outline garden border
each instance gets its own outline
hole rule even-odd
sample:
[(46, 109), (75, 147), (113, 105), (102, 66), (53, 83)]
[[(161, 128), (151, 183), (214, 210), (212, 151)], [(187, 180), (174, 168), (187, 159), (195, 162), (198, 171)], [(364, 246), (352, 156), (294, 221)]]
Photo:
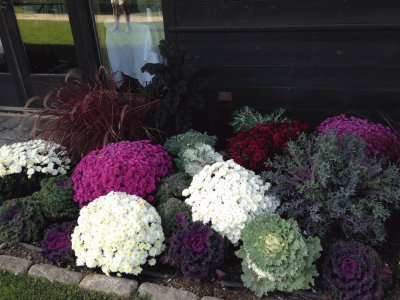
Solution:
[(58, 283), (73, 286), (77, 286), (84, 290), (98, 292), (123, 298), (128, 298), (133, 296), (136, 291), (142, 296), (150, 296), (152, 300), (222, 300), (222, 299), (209, 296), (201, 298), (191, 292), (181, 289), (177, 289), (148, 282), (140, 284), (135, 280), (115, 277), (92, 273), (85, 275), (78, 272), (71, 271), (49, 264), (34, 264), (31, 260), (23, 258), (7, 255), (0, 255), (0, 271), (4, 271), (12, 273), (16, 275), (27, 273), (28, 276), (47, 280), (51, 283)]

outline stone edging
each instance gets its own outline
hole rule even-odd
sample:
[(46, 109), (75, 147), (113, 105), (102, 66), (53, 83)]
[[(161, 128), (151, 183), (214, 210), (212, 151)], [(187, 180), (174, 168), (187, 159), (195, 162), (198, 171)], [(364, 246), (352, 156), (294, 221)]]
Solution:
[[(32, 277), (39, 277), (47, 280), (53, 283), (58, 283), (76, 286), (86, 290), (99, 292), (110, 295), (115, 295), (119, 297), (126, 298), (131, 297), (137, 289), (139, 295), (149, 295), (152, 300), (200, 300), (198, 296), (188, 291), (159, 285), (147, 282), (143, 283), (138, 287), (138, 281), (98, 274), (89, 274), (85, 276), (78, 272), (73, 272), (48, 264), (38, 264), (34, 265), (32, 261), (27, 259), (15, 257), (7, 255), (0, 255), (0, 270), (9, 272), (15, 274), (21, 274), (26, 273)], [(219, 298), (207, 297), (203, 297), (201, 300), (223, 300)]]

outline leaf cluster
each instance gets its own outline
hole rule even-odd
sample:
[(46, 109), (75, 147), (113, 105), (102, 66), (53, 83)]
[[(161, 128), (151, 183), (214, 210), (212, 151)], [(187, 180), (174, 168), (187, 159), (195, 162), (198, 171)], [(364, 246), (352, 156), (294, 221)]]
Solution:
[(400, 199), (400, 182), (399, 169), (382, 158), (368, 157), (364, 150), (365, 145), (361, 139), (349, 134), (339, 138), (334, 132), (326, 135), (309, 137), (302, 135), (296, 142), (289, 142), (286, 155), (278, 156), (267, 164), (271, 171), (264, 173), (264, 178), (273, 184), (273, 192), (278, 195), (283, 203), (279, 210), (281, 214), (297, 220), (303, 231), (309, 235), (324, 238), (331, 234), (336, 234), (345, 239), (353, 239), (374, 245), (381, 244), (386, 237), (384, 222), (390, 217), (392, 207), (399, 205)]
[(260, 297), (263, 295), (276, 290), (281, 291), (290, 292), (301, 289), (307, 289), (314, 284), (314, 277), (319, 276), (314, 263), (319, 256), (322, 249), (319, 238), (304, 238), (301, 233), (299, 228), (297, 222), (291, 219), (285, 220), (276, 214), (269, 213), (257, 217), (251, 222), (246, 225), (241, 234), (243, 245), (237, 253), (239, 257), (243, 259), (242, 264), (242, 269), (243, 273), (242, 278), (244, 285), (253, 291)]
[(73, 201), (74, 193), (73, 184), (70, 178), (66, 176), (51, 177), (53, 178), (43, 179), (41, 182), (41, 190), (35, 194), (36, 198), (40, 201), (42, 211), (45, 216), (46, 217), (53, 220), (76, 219), (79, 215), (79, 207), (76, 202)]

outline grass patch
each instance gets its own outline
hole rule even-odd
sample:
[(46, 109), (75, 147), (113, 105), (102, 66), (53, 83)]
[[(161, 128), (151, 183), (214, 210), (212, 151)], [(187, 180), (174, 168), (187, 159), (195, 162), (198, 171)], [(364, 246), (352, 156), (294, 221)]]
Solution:
[(74, 45), (72, 33), (70, 27), (69, 22), (65, 21), (55, 21), (37, 20), (39, 21), (31, 20), (18, 20), (18, 22), (22, 38), (25, 44), (53, 45)]
[[(57, 300), (116, 300), (120, 298), (111, 296), (107, 296), (103, 294), (84, 291), (77, 287), (51, 283), (44, 280), (32, 278), (25, 275), (15, 275), (5, 272), (0, 272), (0, 300)], [(138, 300), (149, 300), (150, 298), (136, 295), (131, 299)]]

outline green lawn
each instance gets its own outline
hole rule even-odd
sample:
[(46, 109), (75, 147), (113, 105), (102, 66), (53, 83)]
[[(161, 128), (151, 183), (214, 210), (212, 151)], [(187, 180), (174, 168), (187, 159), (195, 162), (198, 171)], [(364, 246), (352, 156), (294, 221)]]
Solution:
[[(102, 294), (83, 291), (75, 287), (58, 284), (53, 284), (46, 281), (32, 278), (25, 275), (14, 275), (4, 272), (0, 272), (0, 300), (117, 300), (117, 297), (106, 296)], [(138, 296), (136, 296), (131, 299), (138, 300), (149, 300), (149, 298), (145, 298)]]
[(28, 20), (19, 20), (18, 22), (23, 40), (25, 44), (52, 45), (72, 45), (74, 44), (69, 22), (63, 21), (50, 21), (42, 20), (38, 21)]

